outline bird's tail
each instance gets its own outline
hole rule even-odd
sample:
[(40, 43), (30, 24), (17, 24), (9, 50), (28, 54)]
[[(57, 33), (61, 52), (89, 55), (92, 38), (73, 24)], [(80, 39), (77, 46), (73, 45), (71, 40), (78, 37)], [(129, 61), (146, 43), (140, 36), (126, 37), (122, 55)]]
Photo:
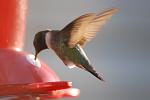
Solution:
[(94, 68), (95, 67), (93, 67), (89, 65), (89, 66), (84, 67), (85, 69), (97, 78), (102, 81), (104, 81), (103, 77), (98, 74)]

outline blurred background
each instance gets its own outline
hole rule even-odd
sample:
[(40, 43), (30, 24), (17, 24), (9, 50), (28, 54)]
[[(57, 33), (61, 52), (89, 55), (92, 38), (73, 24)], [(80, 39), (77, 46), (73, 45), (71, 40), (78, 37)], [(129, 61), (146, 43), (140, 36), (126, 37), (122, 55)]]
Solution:
[(91, 12), (99, 12), (103, 10), (108, 8), (115, 7), (119, 9), (119, 12), (114, 15), (105, 25), (100, 32), (98, 32), (96, 37), (85, 46), (84, 49), (96, 70), (103, 75), (106, 82), (101, 82), (90, 74), (82, 70), (76, 68), (74, 69), (70, 69), (65, 66), (60, 59), (56, 56), (52, 50), (46, 50), (40, 53), (39, 58), (41, 59), (56, 72), (61, 79), (71, 81), (73, 82), (73, 86), (81, 89), (81, 94), (79, 98), (71, 99), (74, 100), (150, 100), (150, 14), (149, 12), (150, 8), (149, 3), (150, 5), (150, 0), (29, 0), (29, 11), (27, 17), (27, 26), (26, 37), (25, 50), (31, 53), (34, 53), (34, 49), (32, 44), (35, 33), (42, 30), (49, 29), (61, 29), (70, 22), (79, 16), (86, 13)]

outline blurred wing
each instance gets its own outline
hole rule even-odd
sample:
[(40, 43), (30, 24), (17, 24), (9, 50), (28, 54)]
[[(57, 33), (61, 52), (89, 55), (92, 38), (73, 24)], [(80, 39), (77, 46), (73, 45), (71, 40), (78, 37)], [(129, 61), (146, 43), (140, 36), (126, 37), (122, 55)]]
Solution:
[(62, 28), (62, 33), (64, 33), (67, 37), (67, 43), (70, 48), (74, 47), (75, 46), (77, 45), (75, 44), (80, 44), (82, 47), (86, 42), (87, 41), (88, 41), (95, 36), (96, 32), (99, 31), (99, 30), (104, 23), (111, 17), (113, 13), (117, 11), (118, 10), (114, 8), (109, 10), (108, 10), (98, 14), (92, 13), (86, 14), (79, 17), (66, 26), (63, 30)]

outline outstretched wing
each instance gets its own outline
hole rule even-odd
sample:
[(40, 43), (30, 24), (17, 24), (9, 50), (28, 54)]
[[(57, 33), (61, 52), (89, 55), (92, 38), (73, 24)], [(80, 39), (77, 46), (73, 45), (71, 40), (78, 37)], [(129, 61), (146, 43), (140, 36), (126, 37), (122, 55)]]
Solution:
[(67, 37), (67, 45), (71, 48), (75, 46), (76, 44), (80, 44), (82, 47), (86, 42), (87, 41), (88, 41), (94, 37), (97, 31), (99, 31), (99, 30), (104, 23), (112, 16), (112, 14), (116, 12), (118, 10), (115, 8), (111, 8), (113, 9), (110, 9), (101, 13), (97, 14), (93, 13), (89, 13), (81, 16), (76, 19), (69, 24), (61, 30), (62, 34), (65, 34)]

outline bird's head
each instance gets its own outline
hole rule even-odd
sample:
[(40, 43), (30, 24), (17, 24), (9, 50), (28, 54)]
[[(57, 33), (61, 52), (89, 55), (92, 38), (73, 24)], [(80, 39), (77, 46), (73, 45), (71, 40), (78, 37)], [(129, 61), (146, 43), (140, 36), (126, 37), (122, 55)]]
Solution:
[(51, 32), (48, 30), (44, 30), (46, 31), (41, 31), (35, 34), (34, 40), (33, 43), (35, 50), (35, 61), (37, 57), (37, 56), (39, 53), (41, 51), (48, 48), (46, 44), (46, 33)]

